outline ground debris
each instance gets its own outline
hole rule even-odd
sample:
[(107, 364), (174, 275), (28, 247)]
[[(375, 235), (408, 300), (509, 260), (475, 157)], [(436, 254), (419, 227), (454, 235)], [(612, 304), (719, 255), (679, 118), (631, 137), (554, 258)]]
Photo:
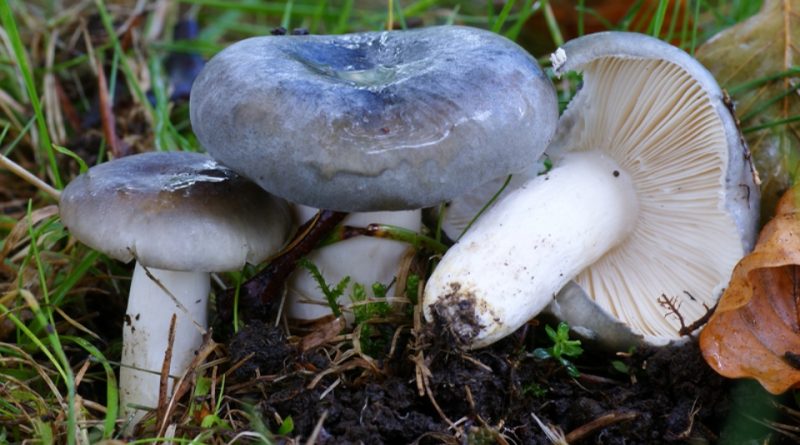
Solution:
[[(730, 382), (715, 374), (705, 365), (695, 341), (663, 348), (643, 349), (619, 356), (588, 351), (574, 362), (588, 378), (573, 378), (554, 360), (536, 360), (526, 353), (546, 337), (538, 326), (484, 349), (468, 352), (447, 346), (447, 339), (424, 336), (424, 360), (428, 394), (418, 390), (412, 356), (419, 357), (410, 339), (403, 342), (408, 348), (387, 358), (366, 360), (378, 368), (372, 370), (357, 364), (365, 359), (349, 352), (346, 340), (299, 355), (286, 337), (270, 333), (270, 329), (260, 327), (255, 331), (266, 333), (264, 341), (281, 354), (253, 354), (245, 375), (257, 369), (283, 374), (260, 380), (258, 385), (239, 385), (238, 397), (258, 401), (258, 408), (267, 419), (293, 416), (294, 425), (293, 437), (308, 438), (316, 430), (317, 443), (337, 444), (358, 443), (382, 444), (429, 443), (480, 443), (483, 436), (518, 444), (550, 443), (532, 414), (578, 443), (621, 444), (684, 443), (688, 441), (715, 442), (731, 408)], [(623, 361), (627, 374), (611, 365), (611, 360)], [(299, 363), (285, 367), (289, 356)], [(400, 335), (412, 337), (408, 329)], [(261, 361), (272, 363), (264, 369)]]

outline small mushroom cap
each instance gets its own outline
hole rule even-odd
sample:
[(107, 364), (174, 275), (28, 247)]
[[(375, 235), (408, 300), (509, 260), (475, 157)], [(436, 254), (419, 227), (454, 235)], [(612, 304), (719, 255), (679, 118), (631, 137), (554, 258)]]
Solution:
[(446, 201), (481, 183), (523, 169), (537, 159), (554, 133), (557, 119), (557, 101), (554, 88), (533, 57), (511, 41), (491, 32), (466, 27), (444, 26), (418, 30), (376, 32), (335, 36), (275, 36), (252, 38), (236, 43), (213, 57), (196, 80), (191, 93), (190, 111), (193, 129), (210, 154), (277, 195), (308, 206), (345, 211), (403, 210), (430, 206)]
[(255, 184), (206, 155), (186, 152), (159, 152), (129, 156), (95, 166), (71, 182), (63, 191), (60, 203), (60, 212), (63, 223), (78, 240), (116, 259), (127, 262), (134, 258), (147, 266), (168, 270), (208, 272), (234, 270), (242, 267), (246, 262), (259, 263), (282, 246), (292, 230), (291, 213), (286, 202), (269, 194)]
[[(633, 179), (639, 202), (639, 222), (626, 239), (574, 279), (589, 298), (582, 300), (599, 306), (591, 318), (597, 327), (613, 322), (598, 322), (597, 317), (613, 317), (631, 327), (633, 334), (652, 344), (663, 344), (678, 337), (679, 321), (667, 306), (666, 299), (672, 299), (687, 325), (702, 317), (718, 298), (736, 262), (753, 246), (758, 221), (759, 193), (756, 174), (730, 108), (712, 75), (698, 62), (679, 49), (654, 38), (634, 33), (609, 32), (588, 35), (568, 42), (552, 56), (556, 74), (574, 70), (583, 72), (583, 85), (559, 121), (558, 131), (548, 151), (557, 166), (560, 154), (569, 151), (600, 150), (614, 158)], [(565, 310), (563, 318), (574, 326), (583, 322), (570, 316), (587, 311)], [(610, 344), (625, 340), (607, 338)]]

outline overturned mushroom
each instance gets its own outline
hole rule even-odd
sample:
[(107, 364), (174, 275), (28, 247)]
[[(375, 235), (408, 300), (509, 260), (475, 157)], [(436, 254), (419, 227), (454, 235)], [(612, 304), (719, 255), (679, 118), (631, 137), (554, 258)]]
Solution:
[[(424, 313), (428, 319), (439, 317), (467, 347), (482, 347), (512, 332), (551, 303), (556, 294), (573, 278), (580, 287), (569, 287), (574, 305), (553, 310), (588, 336), (623, 345), (640, 340), (659, 345), (677, 338), (681, 323), (662, 306), (663, 298), (676, 298), (684, 320), (698, 320), (716, 300), (738, 259), (752, 247), (758, 212), (758, 192), (750, 160), (731, 113), (715, 80), (701, 65), (680, 49), (641, 34), (609, 32), (585, 36), (568, 43), (552, 58), (557, 75), (574, 69), (583, 72), (583, 85), (561, 118), (555, 139), (547, 150), (556, 167), (513, 191), (491, 208), (447, 254), (434, 272), (425, 289)], [(632, 336), (609, 338), (610, 324), (624, 322)]]
[(247, 262), (258, 263), (280, 248), (288, 236), (292, 225), (288, 205), (207, 156), (194, 153), (172, 152), (134, 155), (95, 166), (74, 180), (65, 188), (60, 201), (61, 219), (74, 237), (93, 248), (121, 261), (137, 260), (131, 285), (124, 326), (120, 378), (120, 400), (123, 411), (132, 415), (135, 421), (145, 414), (130, 405), (154, 407), (158, 401), (159, 377), (164, 359), (171, 317), (176, 316), (175, 340), (173, 345), (170, 375), (181, 374), (190, 363), (207, 327), (207, 310), (210, 272), (240, 269)]

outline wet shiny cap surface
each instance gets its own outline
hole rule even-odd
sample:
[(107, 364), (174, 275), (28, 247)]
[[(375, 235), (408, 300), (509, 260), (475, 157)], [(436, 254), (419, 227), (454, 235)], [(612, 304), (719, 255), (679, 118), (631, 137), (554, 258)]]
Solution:
[(60, 203), (61, 220), (78, 240), (114, 258), (127, 262), (135, 257), (146, 266), (175, 270), (212, 272), (238, 269), (247, 262), (258, 263), (283, 246), (291, 228), (291, 217), (287, 204), (206, 155), (184, 152), (160, 152), (129, 156), (95, 166), (73, 180), (63, 191)]
[(190, 107), (193, 129), (210, 154), (277, 195), (313, 207), (347, 211), (400, 210), (431, 206), (452, 198), (480, 184), (512, 172), (520, 172), (538, 159), (555, 131), (558, 112), (555, 90), (535, 59), (512, 41), (496, 34), (472, 28), (449, 26), (407, 31), (393, 31), (331, 36), (274, 36), (246, 39), (215, 55), (193, 85)]

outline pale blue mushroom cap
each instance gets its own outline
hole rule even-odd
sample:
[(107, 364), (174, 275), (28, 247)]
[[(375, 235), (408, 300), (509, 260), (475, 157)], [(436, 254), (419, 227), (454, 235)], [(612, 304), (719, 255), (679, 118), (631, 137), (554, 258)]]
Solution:
[(555, 131), (558, 111), (554, 88), (533, 57), (512, 41), (491, 32), (466, 27), (446, 26), (407, 31), (392, 31), (330, 36), (273, 36), (252, 38), (236, 43), (213, 57), (195, 82), (190, 101), (191, 122), (197, 137), (213, 157), (253, 180), (267, 190), (289, 200), (314, 207), (345, 211), (403, 210), (436, 205), (499, 176), (524, 170), (540, 156)]

